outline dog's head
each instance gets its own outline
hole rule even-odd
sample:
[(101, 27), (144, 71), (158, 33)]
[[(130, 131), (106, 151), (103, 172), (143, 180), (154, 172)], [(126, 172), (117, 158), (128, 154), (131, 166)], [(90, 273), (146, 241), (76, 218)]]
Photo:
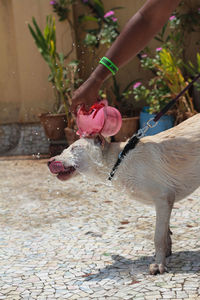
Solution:
[(97, 172), (98, 167), (102, 165), (102, 149), (104, 145), (104, 141), (98, 136), (93, 139), (89, 138), (82, 138), (78, 140), (71, 145), (66, 149), (59, 155), (51, 158), (48, 162), (48, 166), (50, 170), (53, 174), (56, 174), (58, 179), (63, 180), (67, 180), (78, 173), (81, 173), (87, 175), (91, 175)]

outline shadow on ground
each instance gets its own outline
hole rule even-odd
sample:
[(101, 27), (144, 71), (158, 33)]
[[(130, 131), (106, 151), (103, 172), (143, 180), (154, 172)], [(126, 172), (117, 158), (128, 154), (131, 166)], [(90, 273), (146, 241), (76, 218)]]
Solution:
[[(122, 256), (116, 255), (111, 256), (114, 261), (111, 265), (107, 266), (104, 268), (99, 270), (99, 272), (95, 274), (88, 274), (84, 281), (98, 281), (107, 278), (112, 279), (118, 276), (121, 272), (123, 273), (122, 277), (128, 277), (136, 275), (140, 273), (144, 274), (148, 274), (148, 270), (149, 264), (153, 263), (155, 257), (151, 256), (143, 256), (135, 260), (127, 259)], [(168, 261), (167, 265), (169, 273), (177, 274), (188, 273), (192, 273), (196, 274), (196, 273), (200, 272), (200, 250), (195, 251), (179, 251), (174, 253), (167, 259)]]

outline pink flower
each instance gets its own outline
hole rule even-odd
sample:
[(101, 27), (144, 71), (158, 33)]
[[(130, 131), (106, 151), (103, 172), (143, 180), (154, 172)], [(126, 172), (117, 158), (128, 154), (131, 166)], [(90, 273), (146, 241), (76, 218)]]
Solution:
[(133, 89), (135, 89), (139, 87), (142, 83), (141, 82), (137, 82), (133, 85)]
[(160, 52), (162, 49), (162, 47), (159, 47), (155, 49), (157, 50), (155, 51)]
[(142, 54), (141, 56), (142, 58), (146, 58), (147, 56), (147, 54)]
[(57, 1), (54, 0), (50, 1), (51, 6), (52, 5), (55, 5), (57, 3), (55, 2)]
[(175, 17), (174, 15), (170, 17), (169, 20), (172, 21), (176, 19), (176, 15)]
[(104, 18), (106, 18), (114, 15), (114, 11), (111, 10), (107, 12), (104, 16)]
[(112, 17), (112, 21), (115, 22), (117, 22), (118, 19), (114, 17)]

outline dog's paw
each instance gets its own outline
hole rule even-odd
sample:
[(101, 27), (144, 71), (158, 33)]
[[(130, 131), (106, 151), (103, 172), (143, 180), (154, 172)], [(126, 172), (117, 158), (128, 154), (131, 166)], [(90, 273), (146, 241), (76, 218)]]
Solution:
[(153, 275), (162, 274), (167, 271), (166, 267), (162, 264), (151, 264), (149, 268), (150, 274)]

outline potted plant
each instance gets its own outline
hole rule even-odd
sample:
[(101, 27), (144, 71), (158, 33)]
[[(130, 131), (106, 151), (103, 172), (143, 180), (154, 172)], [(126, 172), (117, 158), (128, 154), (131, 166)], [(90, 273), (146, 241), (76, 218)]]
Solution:
[(46, 17), (46, 25), (43, 34), (33, 16), (33, 28), (29, 23), (28, 25), (30, 32), (34, 39), (39, 51), (44, 59), (48, 65), (50, 69), (50, 73), (48, 78), (49, 82), (53, 85), (55, 96), (55, 111), (52, 113), (46, 113), (39, 116), (41, 122), (44, 127), (45, 132), (48, 138), (52, 140), (61, 140), (64, 136), (64, 128), (67, 126), (74, 136), (74, 121), (73, 117), (70, 112), (69, 107), (71, 103), (71, 96), (74, 88), (77, 88), (80, 81), (77, 75), (78, 65), (78, 61), (73, 61), (66, 65), (66, 56), (62, 53), (57, 53), (56, 42), (56, 32), (55, 19), (50, 15)]
[[(135, 86), (133, 91), (136, 101), (145, 100), (149, 108), (146, 108), (141, 112), (140, 117), (140, 126), (143, 127), (149, 119), (154, 117), (156, 113), (157, 113), (179, 93), (185, 88), (188, 83), (189, 79), (185, 79), (182, 72), (180, 68), (180, 63), (172, 54), (169, 49), (161, 48), (157, 48), (156, 55), (152, 58), (147, 55), (143, 55), (141, 62), (141, 64), (145, 69), (149, 69), (153, 70), (155, 75), (148, 83), (148, 89), (139, 81)], [(193, 102), (188, 92), (186, 92), (177, 102), (172, 110), (169, 111), (167, 115), (164, 116), (156, 127), (149, 130), (148, 133), (149, 135), (154, 134), (167, 129), (181, 122), (187, 118), (195, 114), (196, 112), (194, 108)]]
[[(117, 95), (118, 103), (117, 107), (122, 111), (122, 115), (124, 115), (123, 109), (128, 107), (128, 112), (132, 111), (129, 106), (131, 101), (132, 107), (135, 108), (135, 101), (146, 102), (147, 106), (144, 107), (140, 114), (140, 127), (143, 127), (149, 119), (154, 117), (157, 112), (158, 112), (174, 97), (187, 85), (191, 78), (186, 74), (184, 66), (185, 56), (185, 46), (184, 39), (186, 35), (199, 30), (200, 23), (199, 14), (200, 12), (198, 7), (189, 7), (187, 12), (182, 13), (177, 11), (170, 17), (168, 21), (163, 27), (161, 31), (155, 38), (158, 41), (162, 43), (162, 47), (157, 47), (155, 55), (147, 55), (147, 53), (151, 54), (150, 50), (146, 47), (146, 53), (142, 52), (138, 55), (142, 68), (152, 71), (152, 79), (149, 80), (147, 89), (140, 81), (134, 83), (132, 91), (132, 84), (120, 94), (120, 90), (114, 77), (114, 94)], [(193, 101), (188, 91), (177, 103), (173, 109), (167, 115), (163, 116), (159, 123), (155, 128), (149, 129), (148, 134), (153, 134), (167, 129), (189, 117), (196, 113), (194, 108)], [(130, 98), (133, 93), (135, 99)], [(168, 26), (170, 30), (167, 31)], [(194, 76), (194, 71), (192, 75)]]
[(89, 10), (88, 15), (80, 15), (78, 19), (81, 24), (84, 24), (88, 22), (92, 24), (89, 29), (85, 29), (86, 33), (83, 43), (87, 46), (90, 47), (94, 50), (94, 49), (98, 49), (101, 45), (105, 45), (108, 47), (113, 43), (119, 34), (118, 26), (118, 21), (115, 15), (115, 9), (120, 9), (123, 7), (116, 7), (112, 8), (106, 13), (103, 2), (101, 0), (95, 1), (82, 1), (82, 2)]
[[(140, 114), (139, 120), (140, 128), (143, 128), (149, 120), (154, 118), (156, 113), (160, 111), (165, 105), (166, 104), (168, 99), (169, 99), (163, 92), (156, 89), (156, 88), (151, 90), (145, 87), (141, 82), (137, 82), (135, 85), (134, 90), (135, 100), (137, 101), (141, 101), (141, 100), (146, 102), (148, 106), (144, 106)], [(174, 117), (171, 115), (167, 114), (162, 117), (156, 127), (150, 128), (147, 133), (149, 135), (153, 135), (165, 130), (166, 130), (174, 126)]]

